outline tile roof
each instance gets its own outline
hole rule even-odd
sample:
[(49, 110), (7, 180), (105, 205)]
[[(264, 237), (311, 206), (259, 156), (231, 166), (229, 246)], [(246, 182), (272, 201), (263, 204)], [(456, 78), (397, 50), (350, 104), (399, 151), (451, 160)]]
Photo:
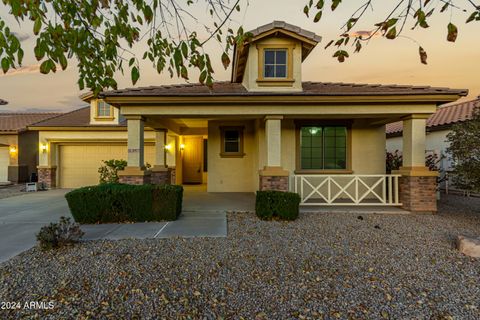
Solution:
[(351, 96), (374, 95), (384, 96), (385, 95), (422, 95), (445, 94), (456, 94), (463, 96), (468, 95), (468, 90), (462, 89), (453, 89), (437, 87), (423, 86), (395, 85), (365, 84), (343, 83), (317, 82), (303, 82), (303, 91), (297, 92), (290, 92), (248, 91), (241, 83), (223, 82), (215, 82), (212, 88), (206, 86), (198, 83), (142, 87), (108, 91), (101, 93), (100, 97), (127, 96), (280, 96)]
[(277, 29), (281, 29), (295, 33), (308, 39), (317, 42), (321, 42), (322, 38), (313, 32), (306, 30), (294, 25), (287, 23), (283, 21), (273, 21), (272, 23), (266, 24), (257, 28), (253, 30), (249, 31), (255, 37), (271, 30)]
[(5, 105), (9, 103), (5, 100), (1, 99), (0, 99), (0, 105)]
[(60, 113), (6, 113), (0, 112), (0, 133), (16, 133), (21, 132), (26, 130), (27, 126), (40, 121), (60, 115)]
[[(433, 130), (440, 127), (447, 126), (470, 119), (472, 117), (473, 111), (476, 107), (480, 107), (480, 96), (478, 99), (445, 106), (439, 108), (436, 113), (431, 116), (427, 119), (427, 129)], [(396, 122), (388, 124), (387, 123), (386, 130), (387, 135), (400, 134), (403, 130), (403, 124), (400, 120), (400, 122)]]
[[(55, 117), (41, 121), (29, 126), (30, 127), (96, 127), (90, 124), (90, 105), (82, 108), (74, 110), (70, 112), (58, 115)], [(123, 127), (127, 125), (125, 121), (118, 125), (96, 125), (99, 127)]]

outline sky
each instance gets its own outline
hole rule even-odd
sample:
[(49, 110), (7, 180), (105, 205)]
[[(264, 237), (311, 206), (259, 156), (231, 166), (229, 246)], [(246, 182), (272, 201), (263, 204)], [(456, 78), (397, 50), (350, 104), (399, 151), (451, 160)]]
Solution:
[[(319, 34), (323, 39), (302, 65), (303, 81), (362, 83), (426, 85), (455, 88), (469, 89), (471, 94), (465, 99), (473, 99), (480, 95), (480, 41), (478, 41), (479, 22), (464, 23), (468, 15), (458, 11), (440, 14), (429, 22), (431, 27), (427, 29), (409, 30), (404, 34), (409, 38), (399, 38), (393, 41), (377, 36), (370, 41), (359, 54), (354, 54), (342, 64), (332, 57), (334, 49), (323, 49), (327, 42), (338, 35), (343, 24), (363, 1), (353, 1), (343, 4), (334, 12), (327, 10), (319, 23), (315, 23), (302, 13), (306, 0), (249, 0), (248, 4), (243, 0), (242, 11), (234, 14), (229, 24), (233, 27), (243, 26), (246, 31), (276, 20), (282, 20)], [(0, 72), (0, 98), (9, 101), (8, 105), (0, 107), (0, 111), (25, 112), (69, 111), (86, 105), (79, 98), (80, 92), (77, 85), (77, 71), (74, 60), (69, 61), (69, 68), (65, 71), (58, 71), (54, 74), (43, 75), (38, 72), (38, 65), (33, 55), (35, 40), (32, 34), (32, 25), (28, 22), (19, 25), (10, 18), (4, 5), (0, 3), (0, 16), (22, 39), (22, 45), (26, 53), (23, 68), (4, 75)], [(184, 79), (172, 78), (167, 74), (158, 74), (147, 62), (141, 64), (141, 77), (136, 86), (144, 86), (183, 83)], [(357, 26), (354, 31), (370, 30), (373, 23), (381, 21), (396, 2), (392, 1), (374, 0), (374, 11), (368, 10), (362, 23)], [(223, 69), (220, 57), (222, 52), (219, 44), (212, 40), (205, 48), (212, 58), (216, 81), (230, 80), (231, 69)], [(450, 20), (459, 27), (459, 35), (456, 43), (446, 42), (447, 26)], [(191, 8), (193, 14), (204, 23), (211, 23), (200, 0), (198, 4)], [(429, 54), (428, 65), (420, 64), (417, 47), (419, 42)], [(119, 88), (132, 87), (129, 76), (118, 75)], [(202, 29), (193, 22), (189, 22), (189, 27), (193, 30)], [(141, 57), (144, 47), (140, 44), (135, 50)], [(468, 2), (459, 0), (455, 2), (468, 9)], [(191, 78), (193, 83), (197, 74), (193, 73)], [(199, 32), (201, 36), (206, 37), (206, 33)]]

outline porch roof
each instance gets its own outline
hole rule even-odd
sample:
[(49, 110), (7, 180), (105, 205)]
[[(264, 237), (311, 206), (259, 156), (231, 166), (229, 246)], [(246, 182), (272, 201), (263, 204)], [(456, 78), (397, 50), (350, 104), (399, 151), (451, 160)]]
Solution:
[(142, 87), (108, 91), (100, 93), (100, 97), (184, 97), (201, 96), (205, 97), (222, 96), (326, 96), (374, 96), (421, 95), (452, 95), (465, 96), (469, 93), (467, 89), (453, 89), (440, 87), (401, 85), (359, 84), (351, 83), (313, 82), (303, 82), (303, 90), (298, 92), (289, 92), (249, 91), (240, 83), (226, 82), (215, 82), (211, 88), (199, 83)]

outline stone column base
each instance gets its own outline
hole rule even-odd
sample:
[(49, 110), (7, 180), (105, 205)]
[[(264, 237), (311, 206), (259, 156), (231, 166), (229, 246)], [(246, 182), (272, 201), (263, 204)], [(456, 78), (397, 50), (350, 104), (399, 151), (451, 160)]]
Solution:
[(260, 191), (270, 190), (287, 192), (289, 189), (289, 171), (284, 170), (280, 167), (266, 167), (260, 171), (259, 182), (259, 187)]
[(118, 171), (119, 181), (120, 183), (134, 185), (139, 185), (150, 184), (151, 182), (151, 172), (143, 169), (142, 168), (132, 167), (127, 167), (122, 171)]
[(399, 196), (403, 209), (416, 213), (423, 213), (432, 214), (437, 212), (437, 172), (433, 172), (422, 170), (406, 170), (402, 168), (397, 172), (403, 175), (399, 179)]
[(38, 171), (38, 182), (43, 188), (48, 189), (56, 188), (56, 166), (39, 166), (37, 167)]
[(172, 185), (176, 185), (177, 184), (176, 177), (176, 168), (174, 167), (169, 167), (169, 168), (171, 171), (171, 183)]
[(161, 185), (166, 184), (171, 184), (172, 178), (172, 171), (170, 168), (166, 167), (160, 167), (154, 166), (151, 171), (151, 179), (150, 183), (153, 184)]

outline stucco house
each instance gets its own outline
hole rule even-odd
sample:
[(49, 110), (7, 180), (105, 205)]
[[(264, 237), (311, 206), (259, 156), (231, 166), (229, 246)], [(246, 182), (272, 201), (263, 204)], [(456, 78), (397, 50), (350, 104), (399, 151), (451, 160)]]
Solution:
[[(321, 38), (313, 33), (283, 22), (277, 21), (252, 30), (253, 37), (243, 45), (234, 48), (231, 81), (215, 82), (211, 88), (198, 84), (165, 85), (102, 92), (97, 99), (89, 93), (81, 97), (91, 106), (38, 123), (29, 129), (39, 131), (39, 143), (45, 151), (40, 154), (39, 176), (47, 186), (71, 188), (97, 183), (100, 160), (126, 158), (129, 166), (119, 174), (122, 182), (136, 184), (150, 183), (207, 184), (207, 192), (254, 192), (258, 190), (288, 190), (300, 193), (303, 205), (379, 205), (402, 206), (408, 210), (432, 212), (436, 210), (435, 191), (435, 174), (425, 169), (424, 160), (426, 119), (436, 112), (438, 105), (455, 101), (468, 91), (424, 86), (377, 85), (319, 82), (302, 81), (302, 66)], [(385, 124), (402, 121), (404, 125), (404, 167), (394, 175), (385, 174)]]
[(38, 158), (38, 132), (34, 131), (28, 131), (27, 126), (36, 122), (44, 120), (59, 114), (57, 113), (14, 113), (0, 112), (0, 183), (9, 182), (17, 183), (28, 181), (31, 174), (37, 172)]
[[(453, 125), (463, 122), (472, 118), (473, 112), (477, 107), (480, 108), (480, 95), (477, 99), (441, 106), (436, 113), (432, 115), (427, 119), (426, 126), (426, 138), (425, 145), (427, 153), (435, 153), (439, 158), (439, 169), (442, 171), (451, 171), (453, 162), (447, 151), (449, 144), (446, 137), (451, 131)], [(394, 152), (397, 150), (401, 151), (403, 148), (403, 126), (402, 122), (389, 123), (386, 127), (386, 132), (387, 142), (386, 147), (388, 152)]]

